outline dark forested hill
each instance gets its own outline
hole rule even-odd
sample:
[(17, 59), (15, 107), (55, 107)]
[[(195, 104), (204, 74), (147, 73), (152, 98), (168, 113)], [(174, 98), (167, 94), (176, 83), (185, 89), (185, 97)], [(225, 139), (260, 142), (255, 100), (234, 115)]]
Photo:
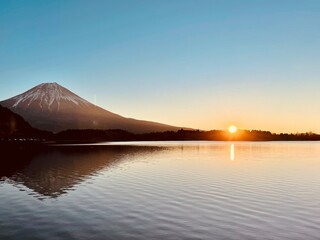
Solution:
[(37, 129), (34, 128), (20, 116), (7, 108), (0, 106), (0, 138), (5, 138), (3, 139), (10, 138), (36, 138), (48, 136), (50, 133), (45, 131), (41, 131)]

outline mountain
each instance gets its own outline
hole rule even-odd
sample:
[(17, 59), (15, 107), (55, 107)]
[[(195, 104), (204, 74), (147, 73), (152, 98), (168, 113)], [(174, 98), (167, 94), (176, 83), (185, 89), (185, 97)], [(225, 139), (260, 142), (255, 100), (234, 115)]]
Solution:
[(13, 112), (7, 108), (0, 106), (0, 137), (3, 138), (15, 138), (36, 137), (40, 137), (44, 136), (48, 133), (35, 129), (19, 115)]
[(101, 108), (89, 102), (56, 83), (43, 83), (23, 93), (16, 96), (0, 102), (0, 105), (8, 108), (14, 112), (20, 115), (34, 127), (39, 129), (56, 132), (69, 129), (120, 129), (135, 133), (141, 133), (165, 131), (175, 131), (181, 128), (154, 122), (138, 120), (124, 117)]

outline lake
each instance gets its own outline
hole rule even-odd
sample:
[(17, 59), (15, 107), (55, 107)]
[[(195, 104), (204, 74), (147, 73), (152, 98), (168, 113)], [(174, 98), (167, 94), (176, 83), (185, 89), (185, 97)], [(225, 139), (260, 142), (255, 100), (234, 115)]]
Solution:
[(0, 239), (156, 239), (208, 239), (212, 240), (275, 239), (305, 240), (320, 239), (320, 142), (314, 142), (126, 142), (124, 143), (103, 143), (99, 144), (54, 146), (32, 149), (21, 149), (14, 151), (7, 149), (1, 149), (0, 192)]

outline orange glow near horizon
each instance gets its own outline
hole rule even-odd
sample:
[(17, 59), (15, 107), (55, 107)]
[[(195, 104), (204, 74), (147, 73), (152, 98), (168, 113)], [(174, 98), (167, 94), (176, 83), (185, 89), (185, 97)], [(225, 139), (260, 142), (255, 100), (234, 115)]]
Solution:
[(232, 125), (230, 127), (229, 125), (228, 131), (231, 133), (236, 133), (238, 129), (236, 126)]

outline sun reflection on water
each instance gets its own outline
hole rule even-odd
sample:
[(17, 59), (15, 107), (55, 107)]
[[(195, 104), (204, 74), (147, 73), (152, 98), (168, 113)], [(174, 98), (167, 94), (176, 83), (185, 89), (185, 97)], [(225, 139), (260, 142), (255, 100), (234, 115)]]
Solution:
[(234, 144), (231, 144), (230, 147), (230, 159), (231, 161), (235, 160), (235, 153)]

